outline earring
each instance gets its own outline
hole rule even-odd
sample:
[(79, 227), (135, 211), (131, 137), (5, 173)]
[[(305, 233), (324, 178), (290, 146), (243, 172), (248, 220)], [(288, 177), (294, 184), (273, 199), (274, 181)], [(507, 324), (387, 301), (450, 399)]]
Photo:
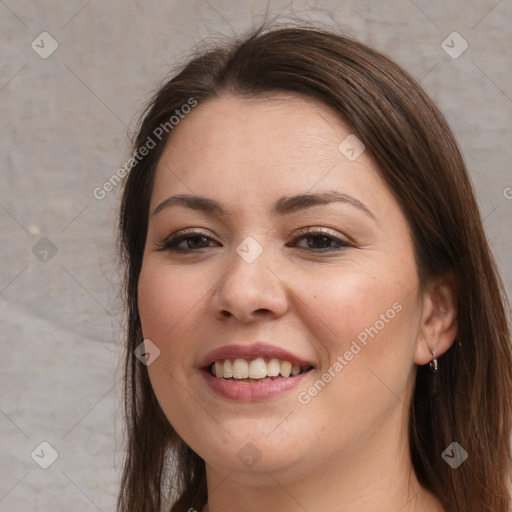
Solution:
[(432, 360), (430, 362), (430, 368), (433, 373), (436, 373), (438, 370), (438, 362), (435, 350), (432, 350), (433, 356), (434, 356)]
[(429, 391), (430, 405), (431, 417), (434, 425), (438, 425), (440, 416), (440, 393), (439, 395), (440, 387), (440, 375), (438, 369), (438, 361), (436, 351), (432, 349), (433, 358), (430, 362), (430, 366), (431, 374), (429, 381)]

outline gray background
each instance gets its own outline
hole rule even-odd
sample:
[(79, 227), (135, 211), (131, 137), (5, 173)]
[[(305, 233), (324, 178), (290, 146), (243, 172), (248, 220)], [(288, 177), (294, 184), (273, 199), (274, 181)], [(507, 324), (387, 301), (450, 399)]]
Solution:
[[(447, 117), (467, 159), (491, 244), (509, 292), (512, 288), (511, 234), (512, 188), (512, 80), (511, 51), (512, 0), (448, 1), (444, 0), (344, 1), (254, 1), (244, 0), (176, 1), (58, 1), (0, 0), (0, 107), (1, 111), (0, 232), (1, 241), (0, 296), (1, 342), (0, 375), (0, 511), (113, 511), (119, 478), (122, 432), (118, 361), (122, 351), (122, 310), (118, 296), (119, 277), (114, 252), (115, 215), (120, 186), (99, 201), (92, 195), (124, 162), (129, 154), (127, 136), (142, 105), (161, 80), (203, 37), (244, 32), (269, 9), (270, 16), (316, 21), (326, 27), (334, 26), (390, 55), (420, 81)], [(47, 469), (42, 469), (30, 455), (44, 440), (58, 452), (58, 459)], [(455, 60), (440, 45), (455, 30), (470, 46)], [(31, 48), (32, 41), (42, 46), (40, 34), (47, 30), (60, 46), (45, 60)], [(38, 448), (33, 458), (39, 462), (49, 461), (49, 450)], [(460, 42), (446, 41), (458, 51)]]

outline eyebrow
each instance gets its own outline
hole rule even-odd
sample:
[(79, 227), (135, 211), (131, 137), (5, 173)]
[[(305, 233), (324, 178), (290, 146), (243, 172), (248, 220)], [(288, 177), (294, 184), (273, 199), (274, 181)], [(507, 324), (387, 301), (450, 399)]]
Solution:
[[(277, 215), (286, 215), (303, 209), (335, 202), (340, 202), (354, 207), (365, 213), (373, 219), (376, 220), (375, 216), (366, 206), (353, 196), (334, 191), (319, 193), (309, 193), (292, 196), (282, 197), (276, 201), (272, 211)], [(219, 202), (202, 196), (184, 194), (180, 194), (168, 198), (159, 203), (151, 215), (155, 215), (167, 208), (173, 206), (181, 206), (208, 213), (221, 215), (226, 213)]]

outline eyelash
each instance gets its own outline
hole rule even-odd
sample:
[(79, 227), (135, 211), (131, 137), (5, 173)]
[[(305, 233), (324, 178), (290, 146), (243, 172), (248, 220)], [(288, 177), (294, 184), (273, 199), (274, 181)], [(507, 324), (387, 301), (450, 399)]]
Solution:
[[(328, 230), (320, 228), (304, 228), (300, 234), (294, 238), (291, 244), (295, 244), (298, 240), (302, 239), (322, 237), (325, 238), (330, 239), (331, 242), (334, 241), (336, 245), (333, 247), (329, 247), (320, 249), (304, 248), (298, 248), (305, 251), (322, 252), (329, 252), (342, 250), (353, 246), (352, 244), (340, 238), (335, 236)], [(288, 247), (291, 245), (287, 244), (285, 245)]]
[[(319, 249), (299, 247), (301, 251), (322, 252), (330, 252), (342, 250), (354, 245), (333, 235), (325, 229), (315, 228), (305, 228), (300, 235), (295, 237), (292, 242), (285, 244), (288, 248), (302, 239), (322, 237), (336, 244), (334, 247), (321, 248)], [(184, 254), (195, 252), (211, 247), (204, 247), (197, 249), (182, 249), (178, 248), (178, 244), (183, 241), (200, 238), (201, 237), (213, 242), (213, 239), (206, 234), (196, 231), (191, 231), (173, 236), (158, 246), (158, 250)]]

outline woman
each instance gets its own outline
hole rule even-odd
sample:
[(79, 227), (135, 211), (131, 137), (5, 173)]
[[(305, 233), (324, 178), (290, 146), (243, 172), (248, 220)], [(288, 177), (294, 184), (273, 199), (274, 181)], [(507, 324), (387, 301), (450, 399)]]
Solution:
[(129, 318), (126, 363), (127, 456), (119, 501), (119, 511), (326, 510), (505, 512), (510, 511), (512, 358), (505, 295), (483, 229), (472, 187), (458, 147), (442, 115), (410, 75), (381, 54), (346, 37), (305, 27), (256, 31), (242, 41), (205, 50), (159, 90), (147, 108), (134, 144), (135, 164), (126, 181), (120, 215), (120, 247), (126, 266), (126, 298)]

